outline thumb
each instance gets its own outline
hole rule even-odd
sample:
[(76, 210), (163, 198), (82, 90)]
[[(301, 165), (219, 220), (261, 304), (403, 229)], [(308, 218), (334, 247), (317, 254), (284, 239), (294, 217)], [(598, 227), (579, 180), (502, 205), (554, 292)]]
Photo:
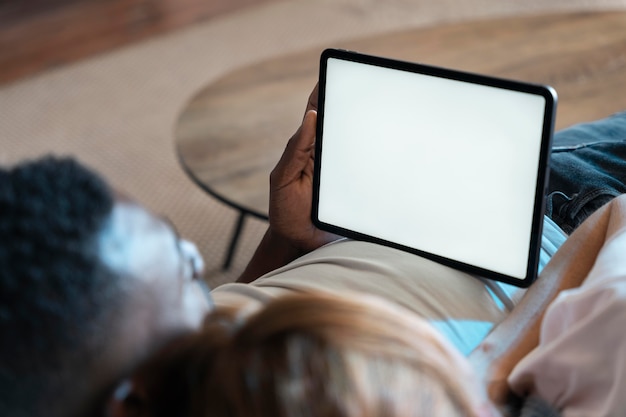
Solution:
[(287, 182), (299, 177), (307, 165), (311, 157), (315, 139), (317, 112), (313, 110), (309, 110), (306, 114), (302, 124), (298, 130), (289, 141), (281, 158), (276, 167), (272, 173), (273, 180), (281, 182)]
[(318, 106), (318, 98), (319, 84), (320, 83), (316, 84), (313, 90), (310, 95), (308, 100), (305, 114), (310, 110), (316, 110), (317, 112)]
[(305, 114), (302, 124), (294, 136), (290, 140), (287, 146), (287, 151), (291, 147), (295, 148), (293, 152), (308, 152), (311, 150), (315, 140), (317, 114), (317, 110), (308, 110)]

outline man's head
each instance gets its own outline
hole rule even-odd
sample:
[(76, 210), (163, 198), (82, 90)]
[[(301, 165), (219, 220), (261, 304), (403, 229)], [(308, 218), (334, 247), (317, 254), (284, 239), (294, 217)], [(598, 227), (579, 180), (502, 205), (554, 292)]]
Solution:
[(198, 324), (206, 308), (198, 294), (187, 284), (198, 272), (201, 261), (192, 245), (180, 239), (171, 225), (129, 200), (115, 194), (101, 178), (73, 160), (48, 157), (0, 171), (0, 336), (0, 415), (22, 416), (79, 414), (85, 412), (104, 396), (107, 389), (153, 350), (173, 336)]

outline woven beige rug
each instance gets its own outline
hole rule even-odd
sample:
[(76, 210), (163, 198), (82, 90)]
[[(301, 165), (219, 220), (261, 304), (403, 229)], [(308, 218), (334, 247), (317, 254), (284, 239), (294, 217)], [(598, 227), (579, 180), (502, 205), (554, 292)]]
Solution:
[(626, 9), (626, 0), (438, 0), (389, 0), (384, 2), (372, 0), (291, 0), (261, 5), (230, 14), (157, 38), (0, 88), (0, 163), (6, 164), (48, 153), (72, 154), (103, 173), (113, 184), (174, 221), (183, 235), (198, 243), (207, 263), (207, 276), (211, 286), (233, 280), (246, 264), (265, 228), (264, 222), (253, 220), (248, 222), (231, 270), (223, 274), (220, 267), (237, 213), (200, 191), (185, 175), (179, 166), (174, 153), (173, 132), (177, 117), (187, 100), (202, 87), (233, 69), (275, 56), (311, 47), (333, 46), (333, 42), (379, 33), (470, 19), (559, 11)]

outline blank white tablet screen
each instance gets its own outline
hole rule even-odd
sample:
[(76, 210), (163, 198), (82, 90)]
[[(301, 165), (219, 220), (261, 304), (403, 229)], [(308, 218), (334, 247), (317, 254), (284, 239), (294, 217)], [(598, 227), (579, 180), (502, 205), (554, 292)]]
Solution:
[(331, 58), (327, 61), (318, 214), (319, 221), (450, 259), (521, 279), (526, 276), (546, 100), (543, 96)]

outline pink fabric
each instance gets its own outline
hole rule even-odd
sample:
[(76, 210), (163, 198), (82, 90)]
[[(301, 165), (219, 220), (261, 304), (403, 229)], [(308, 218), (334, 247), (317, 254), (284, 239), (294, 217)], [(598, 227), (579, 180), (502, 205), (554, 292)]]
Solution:
[(596, 260), (582, 287), (562, 292), (547, 310), (542, 326), (539, 346), (517, 365), (509, 379), (512, 388), (520, 394), (535, 393), (560, 410), (565, 417), (626, 416), (626, 200), (621, 196), (601, 215), (609, 217), (593, 233), (604, 234), (605, 241), (597, 255)]

